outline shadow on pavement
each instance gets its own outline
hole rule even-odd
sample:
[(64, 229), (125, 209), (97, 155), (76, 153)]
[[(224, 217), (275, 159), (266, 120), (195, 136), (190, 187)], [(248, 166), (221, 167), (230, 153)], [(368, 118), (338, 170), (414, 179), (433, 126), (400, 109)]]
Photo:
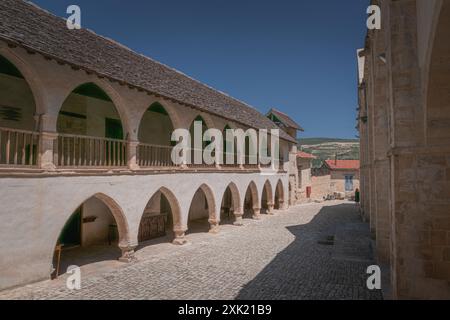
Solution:
[(383, 299), (380, 290), (371, 291), (367, 289), (366, 282), (369, 276), (366, 272), (368, 266), (375, 264), (372, 257), (371, 241), (369, 234), (369, 227), (361, 221), (355, 205), (349, 203), (323, 207), (319, 213), (307, 224), (290, 226), (286, 228), (295, 236), (295, 240), (272, 260), (254, 279), (245, 285), (235, 299), (285, 299), (289, 300), (308, 299), (330, 300), (365, 299)]

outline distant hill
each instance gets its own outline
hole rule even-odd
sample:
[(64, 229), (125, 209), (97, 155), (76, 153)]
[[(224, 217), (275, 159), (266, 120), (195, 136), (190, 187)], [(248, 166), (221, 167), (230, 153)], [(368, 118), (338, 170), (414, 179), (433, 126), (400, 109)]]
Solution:
[(298, 140), (299, 142), (298, 147), (299, 149), (312, 154), (318, 158), (313, 161), (313, 167), (320, 167), (325, 159), (333, 159), (337, 156), (338, 159), (349, 160), (359, 160), (359, 151), (360, 147), (358, 139), (346, 139), (324, 138), (303, 138)]
[(299, 138), (298, 141), (300, 145), (315, 145), (324, 143), (343, 142), (348, 142), (359, 143), (359, 139), (346, 139), (328, 138)]

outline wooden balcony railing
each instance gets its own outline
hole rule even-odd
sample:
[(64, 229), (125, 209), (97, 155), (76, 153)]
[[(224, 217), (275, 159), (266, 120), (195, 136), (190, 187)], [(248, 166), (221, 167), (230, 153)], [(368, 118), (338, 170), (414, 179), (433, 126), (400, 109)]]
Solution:
[[(54, 158), (54, 165), (58, 168), (82, 169), (87, 168), (122, 168), (127, 166), (128, 160), (128, 142), (123, 140), (68, 134), (58, 134), (53, 146)], [(39, 145), (44, 136), (37, 132), (12, 129), (0, 127), (0, 167), (17, 168), (25, 167), (32, 168), (38, 168)], [(173, 168), (177, 167), (171, 160), (173, 146), (164, 146), (138, 143), (136, 153), (137, 165), (142, 168)], [(244, 164), (243, 168), (252, 170), (270, 167), (271, 165), (250, 164), (251, 156), (246, 155), (244, 159)], [(216, 164), (209, 165), (203, 162), (202, 164), (187, 164), (188, 168), (203, 169), (216, 168)], [(222, 168), (230, 170), (238, 170), (242, 167), (237, 163), (237, 156), (234, 154), (235, 164), (221, 164)], [(284, 163), (283, 159), (280, 160), (278, 171), (282, 172)], [(193, 148), (191, 154), (193, 160)]]
[(175, 165), (172, 161), (171, 154), (173, 147), (169, 146), (161, 146), (157, 145), (145, 144), (140, 143), (138, 146), (137, 155), (137, 164), (141, 167), (171, 167)]
[(59, 134), (55, 146), (55, 150), (56, 166), (64, 168), (67, 167), (73, 168), (88, 167), (123, 167), (127, 165), (127, 142), (122, 140), (66, 134)]
[(0, 166), (17, 167), (33, 167), (37, 166), (39, 142), (39, 133), (37, 132), (4, 128), (0, 128)]

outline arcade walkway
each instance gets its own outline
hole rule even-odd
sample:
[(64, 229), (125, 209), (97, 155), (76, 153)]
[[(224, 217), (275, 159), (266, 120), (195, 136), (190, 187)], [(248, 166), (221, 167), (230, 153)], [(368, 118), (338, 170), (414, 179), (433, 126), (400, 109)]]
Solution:
[(205, 233), (195, 233), (187, 236), (193, 243), (180, 247), (165, 243), (156, 243), (137, 251), (138, 262), (131, 264), (122, 264), (112, 260), (96, 265), (89, 264), (82, 266), (82, 290), (70, 292), (65, 285), (65, 275), (54, 281), (46, 281), (0, 293), (0, 299), (382, 299), (380, 291), (369, 291), (366, 287), (366, 267), (373, 264), (368, 227), (360, 221), (354, 203), (333, 201), (320, 204), (308, 204), (295, 207), (272, 216), (264, 215), (260, 221), (244, 220), (244, 226), (238, 227), (227, 225), (221, 226), (222, 232), (216, 235)]

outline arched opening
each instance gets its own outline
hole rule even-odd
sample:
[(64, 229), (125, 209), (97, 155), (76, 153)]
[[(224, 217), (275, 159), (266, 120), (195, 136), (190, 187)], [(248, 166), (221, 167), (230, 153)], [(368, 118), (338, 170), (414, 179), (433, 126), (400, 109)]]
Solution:
[(122, 166), (126, 165), (126, 148), (124, 132), (121, 119), (115, 105), (109, 96), (100, 87), (93, 83), (87, 83), (79, 86), (67, 97), (62, 106), (59, 113), (57, 123), (57, 130), (60, 134), (58, 140), (58, 166)]
[(274, 204), (274, 208), (278, 210), (283, 209), (284, 203), (284, 191), (282, 182), (279, 180), (276, 187), (275, 194)]
[(128, 231), (128, 225), (125, 217), (122, 211), (115, 201), (101, 193), (86, 200), (74, 211), (65, 224), (58, 238), (53, 259), (53, 265), (54, 271), (51, 277), (55, 277), (65, 273), (70, 265), (82, 266), (95, 264), (95, 268), (105, 266), (112, 261), (117, 261), (121, 256), (121, 251), (118, 245), (127, 243)]
[(28, 166), (37, 164), (38, 145), (38, 136), (34, 133), (38, 128), (35, 120), (36, 106), (34, 97), (30, 87), (22, 74), (14, 64), (4, 57), (0, 55), (0, 165), (24, 165)]
[(255, 209), (259, 209), (259, 202), (258, 191), (255, 183), (252, 181), (249, 185), (246, 191), (244, 202), (244, 211), (243, 218), (253, 218), (255, 213)]
[(272, 204), (273, 206), (272, 200), (273, 202), (272, 188), (270, 182), (267, 180), (264, 185), (261, 200), (261, 214), (269, 214), (271, 209)]
[(139, 128), (139, 134), (138, 132), (139, 141), (143, 143), (148, 144), (163, 146), (172, 146), (171, 136), (174, 129), (173, 124), (168, 113), (164, 107), (159, 103), (155, 102), (147, 109), (142, 118)]
[[(236, 143), (236, 139), (235, 137), (233, 142), (230, 138), (230, 140), (227, 139), (227, 130), (231, 130), (231, 128), (228, 124), (224, 127), (223, 134), (223, 166), (227, 167), (233, 167), (238, 166), (237, 152)], [(230, 160), (226, 161), (228, 157)]]
[(240, 211), (240, 205), (239, 192), (235, 184), (231, 183), (226, 189), (222, 199), (221, 210), (221, 218), (220, 220), (221, 224), (232, 224), (235, 222), (235, 218), (234, 213)]
[[(416, 218), (411, 220), (412, 225), (417, 229), (427, 229), (427, 239), (436, 239), (431, 241), (423, 239), (420, 244), (421, 251), (439, 252), (430, 256), (429, 263), (435, 267), (425, 271), (425, 276), (437, 284), (434, 286), (436, 297), (440, 296), (437, 289), (440, 285), (444, 288), (450, 280), (448, 257), (443, 260), (442, 255), (442, 247), (444, 243), (443, 235), (447, 234), (447, 245), (449, 244), (450, 226), (450, 212), (450, 160), (450, 43), (450, 0), (443, 0), (435, 30), (435, 34), (431, 52), (426, 100), (426, 141), (429, 152), (416, 155), (419, 163), (416, 174), (420, 176), (426, 176), (436, 172), (432, 179), (420, 179), (417, 186), (418, 190), (426, 193), (427, 197), (418, 197), (418, 207), (421, 212), (421, 219)], [(439, 211), (440, 223), (427, 224), (427, 221), (433, 221)], [(448, 290), (443, 290), (444, 296), (448, 296)], [(437, 202), (442, 210), (436, 210)], [(446, 176), (446, 182), (443, 181)]]
[(443, 1), (443, 3), (436, 29), (434, 41), (430, 58), (429, 76), (428, 80), (427, 97), (426, 121), (427, 129), (427, 144), (430, 146), (450, 146), (450, 53), (450, 41), (448, 41), (450, 34), (450, 1)]
[(174, 227), (179, 225), (180, 221), (180, 210), (178, 202), (172, 192), (165, 188), (161, 188), (151, 197), (144, 210), (140, 223), (138, 237), (139, 244), (155, 239), (171, 241), (173, 240), (173, 231)]
[[(191, 155), (190, 164), (188, 165), (193, 166), (198, 165), (202, 166), (204, 165), (203, 156), (203, 152), (206, 147), (209, 143), (209, 142), (204, 141), (203, 138), (204, 133), (208, 130), (208, 128), (205, 121), (201, 116), (197, 116), (192, 123), (190, 127), (191, 143)], [(195, 123), (197, 122), (201, 123), (201, 131), (196, 134), (195, 131)], [(194, 142), (196, 138), (201, 140), (202, 141), (201, 145), (201, 149), (197, 147)], [(199, 163), (196, 163), (196, 158)]]
[(211, 226), (217, 223), (216, 214), (215, 202), (213, 193), (209, 187), (203, 184), (195, 193), (190, 206), (188, 220), (188, 233), (208, 232), (210, 230)]
[(171, 147), (175, 144), (170, 140), (174, 129), (172, 121), (166, 109), (159, 103), (155, 102), (147, 109), (143, 116), (139, 127), (138, 138), (140, 143), (138, 150), (138, 163), (140, 167), (153, 166), (172, 166), (171, 155)]

